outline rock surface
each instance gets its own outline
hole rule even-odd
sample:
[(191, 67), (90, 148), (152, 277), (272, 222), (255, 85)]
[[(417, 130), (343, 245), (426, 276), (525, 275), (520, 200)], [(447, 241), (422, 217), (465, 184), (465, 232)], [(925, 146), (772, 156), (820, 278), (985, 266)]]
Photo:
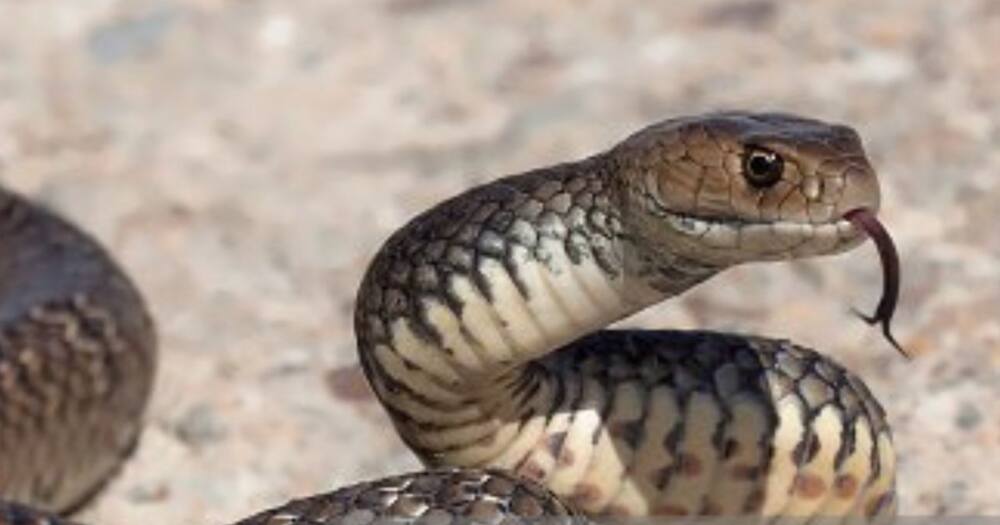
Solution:
[(124, 472), (80, 518), (95, 523), (221, 523), (287, 499), (418, 466), (391, 430), (355, 366), (350, 310), (362, 270), (382, 240), (411, 215), (467, 186), (497, 176), (588, 154), (661, 117), (719, 108), (783, 109), (851, 123), (860, 130), (885, 183), (884, 216), (903, 255), (904, 287), (895, 331), (916, 359), (904, 362), (873, 330), (849, 316), (848, 305), (873, 306), (882, 281), (872, 245), (834, 259), (736, 269), (674, 302), (627, 321), (632, 326), (702, 326), (786, 336), (831, 353), (866, 379), (887, 407), (900, 451), (903, 514), (1000, 514), (1000, 408), (1000, 235), (994, 230), (1000, 201), (1000, 4), (989, 0), (825, 1), (791, 3), (768, 0), (648, 2), (633, 1), (277, 0), (167, 0), (70, 2), (1, 0), (0, 33), (0, 177), (3, 183), (44, 200), (93, 232), (119, 256), (146, 293), (159, 320), (163, 358), (145, 439)]

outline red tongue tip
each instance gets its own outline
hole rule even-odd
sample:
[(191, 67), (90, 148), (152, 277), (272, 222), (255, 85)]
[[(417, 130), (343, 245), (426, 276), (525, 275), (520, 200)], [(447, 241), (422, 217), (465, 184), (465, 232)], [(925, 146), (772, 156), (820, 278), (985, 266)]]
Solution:
[(888, 232), (877, 218), (872, 210), (867, 208), (858, 208), (845, 213), (844, 218), (851, 222), (855, 227), (864, 232), (875, 243), (883, 268), (883, 289), (881, 298), (873, 314), (866, 315), (852, 308), (855, 314), (870, 325), (881, 323), (882, 331), (886, 339), (906, 358), (910, 357), (892, 334), (890, 324), (898, 301), (900, 276), (899, 257), (892, 239)]

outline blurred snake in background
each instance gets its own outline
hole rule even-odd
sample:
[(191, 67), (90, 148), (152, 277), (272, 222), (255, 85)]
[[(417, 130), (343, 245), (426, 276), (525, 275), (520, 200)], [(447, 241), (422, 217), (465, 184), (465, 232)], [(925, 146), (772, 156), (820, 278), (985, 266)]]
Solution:
[[(726, 112), (670, 119), (645, 128), (606, 151), (584, 159), (494, 180), (434, 206), (392, 235), (371, 262), (357, 296), (355, 327), (361, 366), (401, 437), (430, 470), (362, 483), (267, 510), (238, 522), (243, 525), (364, 525), (381, 522), (445, 525), (464, 521), (513, 524), (547, 518), (579, 522), (614, 517), (757, 516), (760, 523), (783, 517), (836, 517), (831, 523), (884, 523), (896, 516), (895, 461), (891, 433), (881, 406), (862, 381), (828, 357), (786, 341), (720, 332), (605, 330), (609, 324), (682, 293), (727, 268), (745, 263), (806, 258), (845, 252), (870, 237), (877, 243), (886, 275), (884, 297), (869, 322), (881, 322), (887, 337), (898, 290), (898, 263), (891, 240), (876, 218), (880, 187), (856, 132), (848, 127), (785, 114)], [(0, 492), (0, 525), (69, 524), (43, 512), (70, 512), (89, 499), (115, 471), (135, 445), (155, 371), (156, 337), (141, 295), (105, 251), (87, 234), (24, 198), (5, 192), (0, 199)]]

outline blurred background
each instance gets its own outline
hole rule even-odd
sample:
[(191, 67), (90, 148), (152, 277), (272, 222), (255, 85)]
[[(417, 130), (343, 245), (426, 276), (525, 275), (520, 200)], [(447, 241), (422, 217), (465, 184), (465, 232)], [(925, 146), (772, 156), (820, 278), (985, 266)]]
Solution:
[(909, 0), (724, 1), (520, 0), (148, 0), (0, 1), (0, 7), (0, 177), (5, 185), (40, 199), (93, 232), (119, 257), (144, 290), (159, 322), (163, 360), (142, 446), (122, 474), (83, 517), (96, 523), (222, 523), (289, 498), (416, 467), (371, 396), (355, 364), (351, 313), (355, 291), (366, 263), (387, 235), (414, 214), (476, 182), (600, 151), (641, 126), (668, 116), (725, 108), (784, 110), (849, 123), (860, 131), (884, 184), (884, 217), (902, 254), (904, 287), (895, 331), (916, 359), (904, 361), (878, 333), (849, 315), (849, 306), (872, 309), (880, 293), (881, 273), (872, 244), (833, 259), (739, 268), (682, 297), (627, 321), (627, 325), (705, 327), (785, 336), (831, 354), (866, 379), (889, 411), (900, 453), (903, 514), (1000, 514), (1000, 236), (996, 220), (1000, 192), (1000, 2)]

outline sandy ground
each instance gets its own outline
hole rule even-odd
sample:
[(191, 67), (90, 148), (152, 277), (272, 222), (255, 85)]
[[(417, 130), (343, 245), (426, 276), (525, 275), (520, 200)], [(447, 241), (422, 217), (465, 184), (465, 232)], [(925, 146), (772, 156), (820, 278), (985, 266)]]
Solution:
[(902, 506), (904, 514), (1000, 514), (1000, 407), (1000, 237), (995, 230), (1000, 187), (1000, 4), (992, 1), (935, 0), (779, 2), (775, 0), (642, 2), (638, 1), (282, 0), (5, 1), (0, 2), (0, 176), (5, 184), (43, 200), (94, 232), (121, 258), (150, 300), (162, 334), (161, 368), (144, 441), (122, 475), (82, 517), (95, 523), (221, 523), (286, 499), (417, 466), (369, 395), (356, 369), (351, 321), (353, 296), (365, 264), (389, 233), (416, 212), (478, 181), (594, 152), (661, 117), (719, 108), (783, 109), (851, 123), (860, 130), (885, 183), (884, 216), (904, 257), (904, 289), (896, 330), (916, 359), (906, 363), (869, 327), (849, 317), (848, 306), (873, 307), (882, 279), (871, 245), (840, 258), (736, 269), (680, 299), (627, 321), (638, 326), (705, 326), (786, 336), (831, 353), (868, 380), (889, 411), (900, 449)]

